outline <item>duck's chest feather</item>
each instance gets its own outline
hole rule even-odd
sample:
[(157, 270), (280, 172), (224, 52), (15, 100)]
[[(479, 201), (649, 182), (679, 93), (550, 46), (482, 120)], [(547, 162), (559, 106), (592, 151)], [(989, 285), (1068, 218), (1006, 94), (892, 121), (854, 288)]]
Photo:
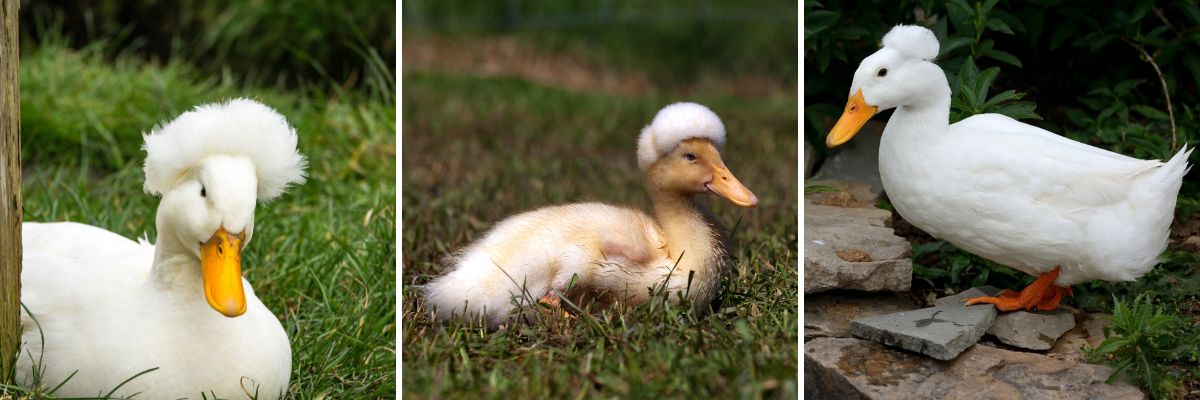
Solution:
[[(243, 388), (258, 392), (259, 399), (274, 399), (286, 389), (290, 374), (291, 355), (288, 338), (278, 319), (257, 298), (247, 282), (247, 313), (235, 318), (227, 318), (206, 305), (202, 288), (167, 287), (151, 278), (152, 247), (80, 227), (73, 229), (76, 236), (105, 241), (107, 253), (89, 258), (71, 252), (70, 240), (47, 235), (73, 226), (27, 224), (22, 285), (22, 302), (30, 312), (22, 312), (22, 354), (17, 363), (16, 382), (26, 385), (41, 384), (53, 387), (65, 381), (56, 396), (86, 397), (108, 392), (136, 374), (155, 369), (121, 386), (114, 395), (153, 398), (203, 398), (202, 392), (222, 398), (245, 398)], [(57, 249), (48, 248), (47, 244), (63, 244)]]

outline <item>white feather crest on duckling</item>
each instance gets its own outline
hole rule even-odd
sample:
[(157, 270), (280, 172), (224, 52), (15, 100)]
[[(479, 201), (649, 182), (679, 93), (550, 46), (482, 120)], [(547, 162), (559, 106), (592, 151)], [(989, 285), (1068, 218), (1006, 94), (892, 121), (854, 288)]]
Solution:
[(719, 150), (723, 149), (726, 134), (724, 125), (719, 117), (707, 107), (696, 103), (686, 102), (680, 102), (666, 106), (658, 112), (650, 124), (643, 129), (639, 137), (637, 154), (640, 168), (645, 171), (657, 160), (672, 150), (682, 141), (693, 138), (704, 138), (710, 140)]
[(929, 61), (936, 57), (939, 51), (939, 43), (933, 32), (926, 28), (913, 25), (897, 25), (882, 38), (883, 47), (895, 50), (906, 57)]
[(237, 155), (247, 157), (254, 165), (258, 184), (258, 201), (266, 202), (282, 194), (289, 185), (304, 183), (307, 161), (297, 150), (297, 134), (284, 117), (273, 109), (254, 100), (239, 98), (227, 102), (201, 105), (144, 135), (144, 148), (147, 153), (144, 170), (146, 176), (145, 190), (154, 194), (161, 194), (171, 189), (203, 159), (213, 155)]

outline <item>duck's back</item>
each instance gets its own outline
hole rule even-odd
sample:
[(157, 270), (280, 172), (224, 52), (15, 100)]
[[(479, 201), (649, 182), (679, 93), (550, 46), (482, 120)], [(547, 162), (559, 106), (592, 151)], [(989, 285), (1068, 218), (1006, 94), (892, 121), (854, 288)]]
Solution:
[(1064, 268), (1057, 284), (1066, 285), (1094, 279), (1117, 281), (1134, 279), (1148, 271), (1166, 245), (1166, 237), (1189, 151), (1179, 153), (1167, 163), (1132, 158), (1083, 144), (1001, 115), (983, 113), (952, 125), (943, 136), (917, 143), (888, 143), (887, 133), (881, 148), (881, 170), (889, 195), (900, 214), (915, 225), (966, 250), (1035, 275), (1060, 265)]

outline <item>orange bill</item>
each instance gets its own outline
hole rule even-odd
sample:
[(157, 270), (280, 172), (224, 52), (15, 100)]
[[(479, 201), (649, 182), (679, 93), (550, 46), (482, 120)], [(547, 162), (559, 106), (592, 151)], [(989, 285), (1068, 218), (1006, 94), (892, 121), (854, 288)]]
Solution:
[(711, 166), (714, 179), (705, 186), (711, 191), (736, 205), (743, 207), (755, 207), (758, 201), (757, 197), (747, 188), (724, 166), (720, 161)]
[(201, 263), (205, 296), (207, 301), (212, 308), (230, 318), (242, 315), (246, 310), (246, 303), (241, 272), (241, 263), (240, 254), (245, 234), (231, 235), (222, 226), (210, 239), (201, 245)]
[(860, 89), (848, 101), (843, 113), (833, 128), (828, 135), (826, 143), (828, 148), (833, 148), (842, 144), (850, 140), (872, 116), (878, 112), (877, 107), (868, 105), (864, 99)]

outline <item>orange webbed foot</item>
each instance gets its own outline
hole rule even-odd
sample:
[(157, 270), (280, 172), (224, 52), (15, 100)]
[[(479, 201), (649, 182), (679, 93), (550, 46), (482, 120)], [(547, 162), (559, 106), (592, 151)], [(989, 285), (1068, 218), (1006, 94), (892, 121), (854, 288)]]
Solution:
[(572, 316), (565, 310), (561, 306), (561, 299), (555, 291), (552, 290), (538, 300), (538, 303), (545, 305), (552, 309), (558, 310), (563, 318), (571, 318)]
[(1045, 311), (1056, 309), (1064, 296), (1071, 294), (1071, 288), (1054, 286), (1053, 283), (1061, 272), (1061, 267), (1057, 267), (1053, 270), (1043, 273), (1029, 286), (1019, 292), (1006, 289), (994, 297), (990, 296), (985, 296), (966, 299), (965, 304), (970, 305), (986, 303), (992, 304), (1000, 311), (1029, 310), (1035, 309)]

